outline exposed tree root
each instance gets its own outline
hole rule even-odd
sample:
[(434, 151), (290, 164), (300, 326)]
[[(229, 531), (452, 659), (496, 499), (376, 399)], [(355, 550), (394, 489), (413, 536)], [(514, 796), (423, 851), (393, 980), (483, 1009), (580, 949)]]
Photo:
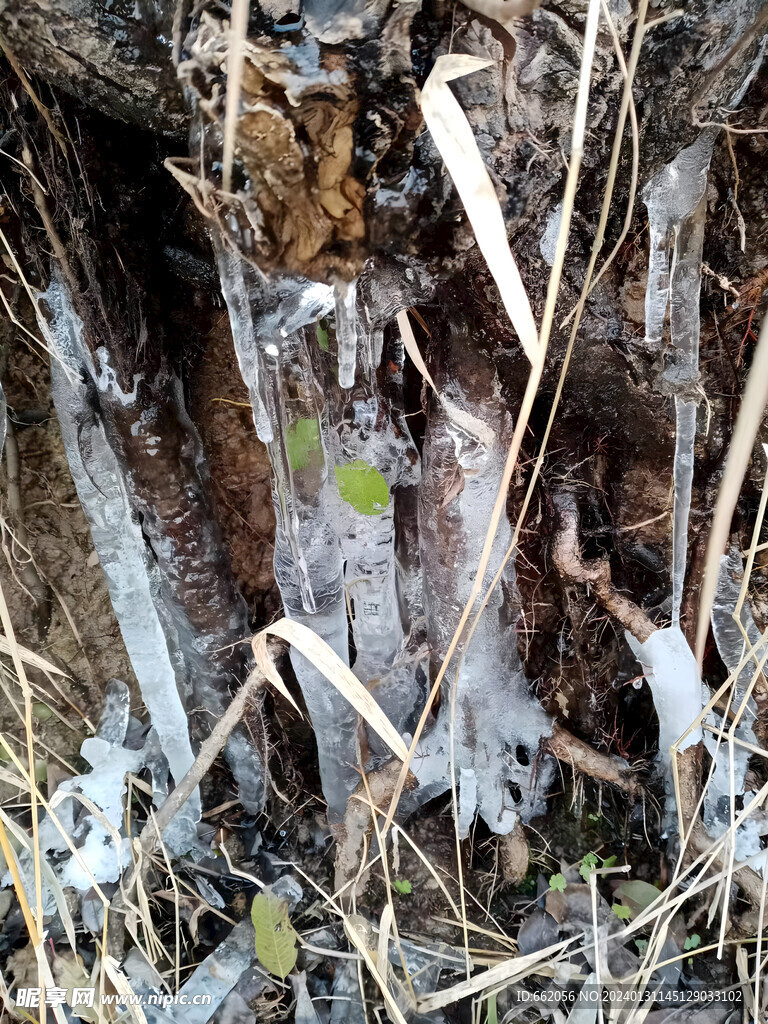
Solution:
[(557, 512), (558, 528), (552, 548), (553, 561), (562, 577), (572, 582), (588, 584), (602, 606), (641, 642), (645, 642), (657, 628), (637, 604), (613, 588), (609, 562), (605, 560), (584, 561), (581, 554), (579, 539), (579, 526), (580, 520), (576, 496), (572, 492), (562, 491), (554, 495), (553, 499)]
[(599, 753), (586, 743), (574, 736), (561, 726), (556, 724), (550, 737), (546, 738), (544, 742), (545, 749), (559, 760), (567, 764), (575, 771), (580, 771), (592, 778), (607, 782), (620, 788), (630, 795), (636, 794), (641, 786), (628, 765), (622, 758)]
[[(558, 527), (552, 550), (554, 563), (562, 576), (573, 582), (588, 584), (603, 607), (637, 638), (643, 642), (658, 628), (636, 604), (613, 589), (608, 560), (585, 562), (582, 558), (579, 541), (579, 514), (575, 494), (568, 492), (558, 492), (553, 499), (557, 511)], [(702, 745), (698, 744), (677, 754), (678, 785), (677, 796), (683, 827), (688, 830), (700, 796), (700, 772)], [(571, 761), (577, 767), (575, 756), (587, 757), (593, 766), (580, 769), (599, 778), (600, 758), (590, 747), (573, 737), (563, 743), (561, 734), (565, 732), (557, 725), (547, 746), (560, 760)], [(749, 867), (734, 873), (734, 880), (753, 904), (759, 906), (762, 899), (763, 879)], [(698, 856), (711, 848), (712, 841), (700, 819), (693, 825), (689, 846)], [(724, 858), (718, 856), (713, 863), (720, 868), (724, 866)], [(556, 750), (561, 743), (563, 756)]]

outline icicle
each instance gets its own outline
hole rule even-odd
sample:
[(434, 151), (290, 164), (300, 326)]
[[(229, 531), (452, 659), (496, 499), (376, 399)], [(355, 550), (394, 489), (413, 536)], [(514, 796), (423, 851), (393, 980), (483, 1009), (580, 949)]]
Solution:
[(675, 397), (676, 419), (676, 441), (673, 477), (674, 481), (672, 602), (672, 625), (679, 628), (681, 607), (687, 561), (688, 531), (694, 463), (694, 444), (695, 440), (697, 404)]
[[(706, 184), (714, 137), (713, 132), (704, 132), (692, 146), (684, 150), (649, 182), (643, 193), (649, 216), (650, 256), (646, 301), (646, 342), (660, 345), (668, 302), (670, 307), (670, 330), (673, 349), (672, 364), (664, 374), (675, 390), (676, 440), (674, 471), (673, 565), (672, 570), (673, 597), (672, 624), (678, 627), (687, 559), (687, 543), (694, 461), (697, 404), (692, 394), (698, 375), (699, 305), (702, 253), (706, 206)], [(671, 276), (669, 268), (669, 250), (673, 243)]]
[[(277, 520), (274, 565), (286, 615), (310, 627), (348, 663), (348, 630), (344, 591), (342, 554), (331, 511), (333, 499), (326, 458), (326, 419), (318, 411), (316, 389), (302, 332), (298, 332), (284, 341), (282, 362), (274, 379), (276, 406), (273, 421), (281, 432), (268, 447), (273, 470), (274, 499)], [(349, 704), (308, 660), (292, 649), (291, 660), (307, 704), (317, 740), (321, 777), (332, 823), (342, 820), (348, 797), (359, 781), (356, 766), (357, 715)]]
[[(90, 358), (82, 340), (82, 327), (61, 286), (53, 283), (44, 297), (54, 316), (49, 329), (55, 342), (58, 357), (51, 360), (52, 390), (70, 469), (92, 536), (126, 648), (142, 693), (142, 698), (156, 728), (175, 781), (180, 780), (194, 761), (187, 725), (187, 717), (178, 693), (176, 674), (156, 608), (161, 585), (157, 564), (147, 549), (140, 526), (129, 505), (115, 458), (88, 401), (86, 385), (79, 383), (81, 366), (88, 370)], [(200, 815), (199, 794), (193, 794), (182, 813), (188, 832)]]
[[(721, 557), (716, 593), (711, 618), (714, 637), (720, 654), (730, 674), (736, 673), (747, 650), (743, 634), (734, 618), (743, 579), (742, 558), (738, 547), (732, 546), (728, 553)], [(718, 835), (731, 824), (731, 765), (733, 769), (733, 797), (744, 795), (745, 780), (749, 759), (749, 751), (735, 743), (730, 751), (727, 741), (721, 742), (718, 750), (717, 737), (708, 731), (704, 737), (705, 745), (716, 764), (704, 797), (704, 822), (711, 835)], [(765, 654), (765, 644), (753, 618), (749, 601), (744, 600), (739, 618), (754, 653), (735, 678), (730, 708), (735, 712), (740, 708), (757, 666), (755, 658), (759, 661)], [(736, 859), (743, 859), (759, 851), (761, 846), (757, 822), (750, 818), (736, 832)], [(755, 701), (750, 697), (736, 730), (736, 738), (748, 743), (758, 745), (752, 729), (756, 714)], [(712, 711), (707, 720), (714, 728), (723, 726), (722, 716)]]
[[(422, 740), (412, 766), (420, 784), (411, 796), (409, 808), (444, 792), (450, 780), (450, 719), (453, 714), (456, 783), (461, 782), (463, 772), (474, 772), (478, 812), (496, 834), (510, 833), (520, 813), (527, 819), (540, 810), (551, 767), (546, 761), (531, 769), (542, 737), (552, 730), (549, 718), (531, 694), (518, 654), (515, 630), (504, 627), (509, 612), (501, 586), (496, 588), (483, 614), (462, 663), (452, 712), (452, 691), (459, 660), (457, 655), (445, 677), (437, 723)], [(432, 404), (423, 455), (424, 460), (420, 498), (420, 543), (422, 568), (429, 585), (424, 592), (429, 646), (436, 665), (442, 663), (472, 588), (491, 512), (500, 484), (511, 431), (511, 419), (503, 412), (499, 397), (485, 404), (470, 403), (454, 376), (442, 388), (450, 401)], [(497, 530), (484, 586), (488, 586), (510, 542), (510, 528), (503, 516)], [(481, 373), (487, 378), (486, 392), (498, 391), (492, 369), (483, 364), (471, 367), (476, 384)], [(514, 566), (508, 562), (505, 580), (507, 595), (516, 593)], [(464, 429), (464, 422), (480, 421), (486, 444)], [(454, 358), (464, 351), (460, 338), (455, 339)], [(454, 420), (452, 409), (458, 409), (461, 426)], [(461, 798), (471, 803), (471, 793)]]
[[(315, 379), (303, 329), (333, 308), (333, 290), (327, 286), (296, 278), (263, 279), (251, 265), (227, 250), (218, 234), (213, 239), (242, 375), (249, 390), (259, 436), (266, 442), (271, 465), (276, 526), (274, 568), (286, 615), (310, 627), (348, 663), (348, 630), (344, 592), (342, 555), (332, 513), (333, 488), (328, 479), (327, 448), (327, 417)], [(357, 716), (349, 704), (304, 656), (291, 650), (291, 658), (317, 737), (321, 779), (332, 823), (342, 820), (348, 797), (359, 781), (356, 766)]]
[(261, 397), (258, 346), (253, 320), (249, 295), (244, 278), (244, 261), (224, 245), (218, 245), (217, 253), (222, 291), (227, 305), (236, 353), (242, 377), (247, 386), (252, 407), (254, 423), (259, 439), (266, 443), (272, 440), (272, 427)]
[[(694, 657), (679, 627), (686, 568), (696, 429), (699, 331), (699, 299), (708, 171), (715, 133), (705, 131), (693, 145), (683, 150), (650, 181), (642, 193), (649, 217), (650, 249), (646, 302), (646, 343), (661, 345), (668, 304), (670, 308), (671, 362), (663, 375), (675, 391), (676, 439), (673, 474), (674, 493), (671, 627), (654, 632), (644, 644), (627, 634), (631, 648), (643, 666), (653, 695), (660, 726), (659, 755), (663, 767), (667, 797), (666, 820), (668, 831), (676, 827), (673, 778), (670, 748), (692, 723), (701, 710), (701, 685)], [(681, 751), (702, 739), (701, 729), (694, 730), (680, 746)]]
[(270, 282), (264, 279), (254, 267), (229, 248), (218, 232), (214, 230), (212, 237), (223, 293), (228, 309), (236, 353), (242, 377), (249, 391), (257, 434), (265, 444), (273, 440), (273, 424), (264, 390), (269, 386), (265, 379), (264, 358), (278, 356), (282, 339), (316, 320), (333, 308), (333, 291), (330, 287), (300, 278), (280, 278)]
[[(395, 431), (390, 410), (374, 380), (371, 393), (340, 408), (334, 418), (339, 427), (333, 438), (336, 480), (338, 488), (336, 523), (345, 564), (345, 582), (353, 615), (352, 626), (356, 652), (355, 673), (372, 692), (385, 713), (402, 734), (410, 729), (416, 708), (424, 697), (417, 681), (418, 661), (404, 650), (404, 637), (397, 586), (394, 518), (395, 492), (398, 486), (415, 486), (419, 475), (418, 458), (411, 459), (413, 444), (408, 434)], [(384, 756), (386, 752), (374, 735), (368, 738), (373, 751)]]
[[(248, 633), (247, 609), (234, 586), (221, 539), (209, 511), (200, 441), (184, 409), (178, 380), (163, 370), (153, 381), (136, 375), (131, 392), (122, 392), (106, 351), (100, 349), (98, 373), (82, 338), (82, 326), (61, 283), (54, 282), (45, 297), (53, 320), (43, 326), (53, 345), (52, 384), (67, 455), (107, 581), (118, 621), (148, 708), (160, 732), (176, 781), (182, 777), (192, 760), (188, 723), (192, 723), (199, 739), (210, 731), (211, 716), (220, 717), (227, 704), (232, 677), (241, 678), (246, 665), (241, 643)], [(224, 750), (240, 789), (241, 802), (254, 813), (263, 808), (265, 767), (244, 726), (237, 727)]]
[[(395, 556), (395, 502), (416, 489), (420, 475), (420, 460), (404, 417), (399, 414), (395, 404), (402, 401), (402, 378), (392, 374), (394, 351), (388, 357), (386, 370), (376, 373), (376, 350), (383, 342), (383, 329), (389, 312), (408, 303), (403, 285), (389, 291), (385, 306), (372, 301), (377, 292), (377, 271), (372, 267), (362, 280), (359, 295), (363, 313), (358, 322), (359, 340), (363, 374), (351, 393), (336, 386), (332, 373), (327, 372), (326, 392), (334, 396), (333, 430), (331, 436), (337, 487), (337, 508), (334, 519), (341, 543), (356, 655), (354, 673), (371, 691), (389, 719), (404, 736), (411, 731), (424, 700), (425, 658), (419, 656), (418, 643), (406, 642), (399, 585), (402, 573)], [(369, 746), (374, 755), (389, 756), (376, 736), (369, 735)]]
[(1, 458), (4, 450), (7, 428), (7, 404), (2, 384), (0, 382), (0, 458)]
[(334, 287), (334, 294), (338, 351), (338, 376), (340, 388), (349, 389), (354, 386), (358, 339), (356, 302), (357, 294), (357, 282), (344, 283), (339, 281)]
[(669, 257), (671, 242), (676, 240), (682, 222), (695, 211), (705, 194), (708, 171), (714, 139), (713, 131), (704, 131), (694, 144), (680, 152), (677, 157), (654, 176), (644, 188), (642, 196), (648, 210), (650, 243), (649, 269), (645, 303), (646, 327), (646, 341), (650, 344), (660, 344), (668, 305), (670, 284)]

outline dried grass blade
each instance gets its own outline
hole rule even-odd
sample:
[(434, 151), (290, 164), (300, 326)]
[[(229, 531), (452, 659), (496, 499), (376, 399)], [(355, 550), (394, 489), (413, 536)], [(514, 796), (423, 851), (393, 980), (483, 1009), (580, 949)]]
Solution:
[(269, 674), (264, 663), (266, 652), (266, 635), (277, 636), (291, 644), (318, 669), (358, 712), (366, 722), (389, 746), (399, 759), (404, 761), (408, 755), (408, 750), (394, 727), (371, 695), (329, 645), (310, 629), (302, 624), (283, 618), (265, 628), (253, 641), (253, 648), (257, 663), (267, 677), (284, 696), (289, 696), (282, 681), (276, 682), (279, 677), (273, 665)]
[(388, 1014), (396, 1024), (406, 1024), (405, 1019), (388, 987), (384, 977), (379, 969), (366, 945), (365, 939), (358, 929), (355, 921), (349, 917), (344, 917), (343, 921), (346, 933), (351, 943), (361, 954), (370, 973), (377, 985), (384, 999)]
[(569, 944), (571, 940), (564, 940), (529, 955), (512, 958), (470, 979), (421, 999), (418, 1006), (419, 1012), (425, 1014), (450, 1005), (459, 1000), (485, 991), (493, 986), (502, 982), (508, 984), (534, 973), (544, 964), (550, 964)]
[(452, 54), (438, 57), (422, 91), (421, 108), (428, 128), (460, 196), (481, 251), (500, 292), (502, 301), (526, 355), (532, 364), (536, 363), (539, 339), (529, 299), (508, 242), (502, 210), (495, 190), (476, 143), (470, 123), (447, 83), (490, 66), (493, 62), (469, 55)]
[(244, 55), (244, 41), (247, 34), (250, 4), (248, 0), (232, 0), (229, 40), (229, 51), (227, 59), (227, 83), (222, 164), (222, 187), (224, 192), (231, 192), (231, 183), (232, 165), (234, 156), (237, 118), (240, 101)]
[(703, 582), (700, 593), (696, 638), (696, 658), (700, 671), (702, 666), (704, 650), (715, 593), (720, 558), (726, 546), (732, 517), (747, 467), (752, 454), (752, 448), (768, 399), (768, 316), (763, 323), (727, 457), (726, 464), (716, 503), (706, 556)]
[[(23, 662), (44, 672), (56, 675), (65, 678), (70, 678), (66, 673), (41, 656), (17, 643), (16, 647)], [(0, 653), (5, 654), (11, 654), (12, 648), (7, 636), (0, 634)]]

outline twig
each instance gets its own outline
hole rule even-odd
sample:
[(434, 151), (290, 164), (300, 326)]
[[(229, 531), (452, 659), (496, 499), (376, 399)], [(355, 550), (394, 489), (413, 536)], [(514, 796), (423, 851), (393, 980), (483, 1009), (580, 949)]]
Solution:
[(574, 771), (580, 771), (594, 779), (598, 779), (616, 786), (633, 796), (640, 786), (627, 764), (622, 759), (599, 753), (586, 743), (571, 734), (559, 724), (555, 724), (552, 735), (544, 740), (544, 745), (547, 751), (559, 760), (571, 766)]
[(66, 160), (67, 154), (66, 144), (61, 134), (53, 121), (49, 109), (44, 105), (35, 92), (26, 74), (8, 45), (4, 37), (0, 34), (0, 47), (22, 86), (29, 96), (33, 104), (41, 115), (60, 148)]

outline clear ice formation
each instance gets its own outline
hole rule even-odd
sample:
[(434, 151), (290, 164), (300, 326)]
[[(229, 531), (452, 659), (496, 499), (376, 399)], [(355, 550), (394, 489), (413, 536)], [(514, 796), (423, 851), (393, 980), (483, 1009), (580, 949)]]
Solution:
[[(661, 347), (666, 316), (669, 307), (672, 350), (664, 377), (675, 396), (676, 438), (673, 473), (674, 485), (672, 592), (671, 627), (656, 632), (643, 644), (628, 635), (632, 649), (644, 667), (652, 691), (660, 725), (659, 756), (665, 770), (668, 827), (674, 826), (674, 788), (669, 748), (701, 711), (701, 690), (694, 658), (680, 628), (680, 613), (686, 570), (696, 428), (700, 314), (699, 309), (702, 255), (706, 208), (707, 177), (716, 130), (707, 130), (651, 179), (641, 194), (648, 210), (650, 244), (649, 267), (645, 302), (646, 344)], [(696, 729), (681, 748), (701, 740), (701, 731)]]
[(357, 282), (336, 284), (334, 288), (336, 327), (338, 350), (338, 377), (340, 388), (349, 389), (354, 386), (358, 341), (356, 304), (357, 294)]
[[(721, 558), (715, 598), (711, 617), (713, 632), (720, 655), (730, 674), (736, 674), (730, 706), (735, 713), (741, 707), (758, 663), (766, 651), (766, 644), (754, 620), (748, 599), (744, 601), (738, 618), (755, 652), (739, 672), (739, 667), (748, 650), (742, 633), (734, 617), (743, 580), (742, 556), (735, 544)], [(730, 826), (732, 801), (743, 794), (750, 753), (742, 747), (722, 741), (718, 747), (717, 737), (706, 731), (703, 741), (715, 764), (704, 802), (704, 822), (711, 835), (719, 835)], [(757, 823), (750, 818), (736, 832), (736, 857), (740, 860), (758, 852), (761, 846)], [(758, 745), (752, 727), (756, 714), (755, 701), (750, 696), (734, 735), (742, 741)], [(713, 711), (706, 720), (715, 727), (723, 726), (723, 718)], [(733, 792), (731, 788), (731, 770), (733, 770)]]
[[(395, 505), (399, 488), (410, 489), (418, 484), (420, 469), (417, 450), (404, 424), (396, 424), (390, 405), (372, 374), (371, 383), (360, 384), (341, 405), (333, 419), (337, 425), (331, 436), (336, 472), (343, 483), (345, 472), (377, 481), (381, 503), (359, 509), (343, 498), (339, 488), (335, 493), (335, 521), (345, 565), (345, 585), (352, 617), (352, 628), (356, 654), (354, 672), (375, 698), (401, 735), (414, 728), (413, 715), (425, 695), (417, 679), (419, 656), (410, 648), (402, 620), (402, 605), (399, 587), (402, 576), (397, 563), (395, 547)], [(369, 735), (369, 746), (374, 753), (387, 758), (389, 752), (375, 734)]]
[[(287, 616), (308, 625), (348, 662), (348, 598), (356, 658), (352, 668), (402, 734), (407, 736), (423, 703), (427, 673), (425, 637), (438, 664), (445, 653), (469, 593), (503, 469), (512, 421), (471, 405), (455, 382), (432, 417), (426, 443), (430, 472), (421, 480), (418, 454), (397, 406), (398, 368), (404, 360), (400, 338), (380, 368), (386, 324), (435, 286), (418, 268), (368, 267), (355, 287), (330, 289), (293, 278), (265, 282), (256, 270), (214, 238), (223, 290), (229, 309), (240, 368), (251, 395), (256, 425), (270, 452), (276, 517), (275, 572)], [(491, 828), (504, 834), (513, 828), (519, 811), (528, 816), (540, 806), (532, 782), (534, 754), (552, 725), (531, 695), (517, 654), (515, 633), (499, 623), (508, 610), (500, 588), (490, 601), (461, 670), (454, 743), (457, 774), (465, 779), (462, 816), (468, 828), (477, 807)], [(291, 657), (317, 736), (321, 778), (332, 824), (343, 819), (348, 797), (357, 784), (357, 715), (307, 660), (292, 651)], [(413, 765), (421, 786), (407, 800), (421, 802), (446, 790), (450, 783), (449, 685), (443, 695), (442, 711)], [(315, 339), (315, 321), (335, 307), (338, 383)], [(511, 537), (506, 519), (498, 529), (491, 565), (497, 568)], [(416, 531), (402, 525), (418, 511), (420, 551), (415, 553)], [(382, 759), (390, 755), (370, 736), (369, 753)], [(508, 569), (504, 593), (515, 594), (514, 569)], [(446, 496), (446, 471), (462, 486)], [(547, 766), (538, 773), (538, 784), (546, 787)]]
[[(667, 828), (675, 823), (674, 785), (671, 748), (698, 716), (702, 707), (702, 692), (697, 665), (692, 651), (679, 627), (671, 626), (654, 631), (645, 642), (640, 643), (629, 633), (625, 634), (635, 656), (641, 664), (650, 687), (659, 721), (659, 759), (663, 767), (667, 805)], [(702, 740), (702, 730), (698, 728), (690, 733), (677, 749), (681, 752)]]
[[(50, 314), (47, 322), (40, 313), (41, 326), (51, 345), (52, 390), (70, 468), (104, 574), (121, 632), (147, 707), (177, 783), (193, 762), (188, 711), (200, 706), (218, 717), (222, 713), (229, 684), (227, 668), (217, 652), (234, 636), (240, 640), (248, 634), (244, 606), (219, 616), (233, 626), (226, 636), (208, 633), (186, 617), (184, 606), (173, 598), (174, 586), (187, 585), (190, 592), (197, 587), (197, 610), (212, 602), (202, 581), (218, 571), (216, 562), (197, 570), (187, 557), (184, 563), (164, 533), (163, 517), (154, 509), (142, 508), (141, 523), (136, 510), (136, 487), (121, 452), (109, 436), (99, 410), (112, 406), (113, 414), (136, 419), (130, 431), (148, 444), (146, 455), (152, 459), (152, 433), (146, 408), (137, 410), (138, 375), (132, 393), (121, 392), (105, 351), (100, 348), (98, 369), (83, 339), (83, 328), (63, 285), (55, 279), (43, 297)], [(224, 752), (240, 788), (242, 804), (255, 813), (263, 806), (264, 772), (259, 753), (243, 730), (233, 732)], [(196, 453), (200, 442), (182, 407), (177, 381), (169, 380), (180, 428)], [(189, 823), (200, 818), (199, 798), (196, 794), (181, 813), (179, 842), (189, 849)], [(196, 538), (195, 529), (204, 529), (203, 515), (174, 519), (174, 528)], [(154, 530), (154, 548), (150, 547), (147, 531)], [(195, 551), (202, 558), (202, 533)]]
[(301, 278), (284, 278), (267, 281), (253, 266), (231, 249), (218, 232), (212, 232), (212, 239), (217, 260), (221, 284), (229, 315), (241, 374), (250, 394), (255, 425), (259, 438), (266, 444), (272, 440), (274, 410), (266, 393), (271, 386), (267, 376), (267, 365), (279, 355), (282, 339), (317, 320), (334, 308), (334, 293), (331, 287)]
[(676, 425), (676, 445), (674, 467), (673, 561), (672, 576), (673, 591), (672, 624), (678, 627), (686, 566), (688, 523), (690, 510), (696, 428), (699, 334), (700, 324), (699, 303), (703, 241), (706, 210), (707, 177), (716, 131), (708, 130), (653, 177), (642, 192), (648, 212), (650, 241), (649, 269), (645, 303), (646, 343), (660, 347), (668, 305), (670, 313), (670, 332), (673, 349), (671, 363), (664, 375), (675, 393)]
[(7, 428), (7, 404), (2, 384), (0, 382), (0, 456), (1, 458), (4, 450)]
[[(235, 346), (241, 371), (252, 398), (257, 429), (263, 411), (270, 428), (261, 432), (270, 456), (276, 525), (274, 569), (286, 616), (312, 628), (348, 664), (349, 658), (343, 563), (339, 538), (332, 521), (336, 485), (329, 480), (328, 439), (328, 414), (314, 374), (305, 331), (334, 306), (331, 288), (292, 278), (265, 283), (256, 270), (215, 240), (223, 291), (229, 307)], [(291, 661), (306, 702), (317, 740), (322, 785), (332, 823), (342, 820), (348, 797), (360, 780), (356, 771), (357, 715), (347, 701), (306, 658), (291, 649)], [(231, 297), (238, 297), (234, 310)]]
[[(119, 680), (110, 680), (105, 691), (105, 702), (96, 735), (85, 739), (81, 747), (81, 755), (91, 766), (91, 772), (62, 782), (50, 800), (52, 810), (86, 867), (77, 861), (48, 812), (41, 819), (38, 832), (40, 849), (43, 854), (43, 901), (46, 915), (56, 913), (55, 892), (58, 887), (71, 887), (79, 891), (84, 905), (84, 921), (93, 919), (94, 930), (100, 928), (104, 920), (86, 912), (85, 904), (94, 879), (98, 884), (117, 882), (121, 872), (131, 861), (131, 841), (125, 833), (123, 803), (127, 773), (137, 774), (143, 769), (149, 770), (155, 795), (167, 793), (169, 768), (155, 729), (151, 728), (139, 747), (142, 726), (130, 716), (130, 694), (127, 686)], [(197, 852), (200, 848), (192, 815), (179, 814), (164, 835), (171, 848), (179, 852)], [(22, 877), (32, 899), (34, 894), (34, 866), (31, 851), (24, 850), (19, 858)], [(98, 813), (92, 814), (79, 799), (80, 795), (96, 805)], [(11, 882), (8, 872), (0, 884), (8, 886)], [(53, 886), (53, 875), (59, 886)]]
[[(546, 761), (533, 769), (541, 738), (551, 732), (551, 721), (530, 691), (517, 650), (514, 564), (508, 562), (503, 585), (496, 588), (482, 616), (468, 650), (461, 644), (444, 679), (438, 718), (431, 731), (422, 738), (411, 768), (420, 782), (409, 801), (422, 803), (444, 792), (450, 786), (450, 721), (454, 680), (460, 665), (455, 701), (453, 748), (455, 779), (469, 784), (461, 795), (460, 816), (463, 829), (471, 818), (471, 788), (475, 787), (477, 810), (494, 833), (508, 834), (520, 814), (525, 820), (541, 810), (552, 766)], [(436, 666), (442, 663), (473, 585), (491, 512), (501, 482), (511, 431), (511, 421), (498, 400), (476, 405), (463, 394), (458, 380), (452, 379), (445, 390), (448, 401), (432, 404), (425, 441), (419, 511), (421, 559), (425, 579), (430, 582), (424, 593), (429, 648)], [(485, 592), (510, 543), (511, 533), (506, 517), (501, 516), (483, 588)], [(479, 424), (484, 440), (466, 430), (467, 421)]]
[[(164, 1007), (149, 1005), (146, 1001), (142, 1008), (148, 1024), (207, 1024), (255, 960), (254, 930), (249, 916), (238, 923), (213, 952), (202, 961), (178, 992), (184, 999), (183, 1004), (171, 1004)], [(131, 971), (126, 964), (126, 973), (136, 994), (158, 996), (163, 994), (146, 976), (146, 971)], [(210, 996), (210, 1001), (199, 1001), (199, 996)]]
[[(55, 356), (51, 361), (52, 390), (68, 461), (80, 502), (88, 520), (93, 542), (107, 583), (113, 608), (145, 703), (175, 781), (179, 782), (194, 761), (185, 712), (180, 698), (172, 654), (157, 612), (161, 585), (156, 562), (150, 554), (128, 500), (118, 464), (90, 404), (81, 371), (95, 372), (82, 338), (82, 327), (60, 284), (53, 283), (44, 297), (53, 317), (47, 328), (55, 344)], [(179, 841), (187, 842), (200, 815), (199, 794), (194, 793), (181, 812)]]

